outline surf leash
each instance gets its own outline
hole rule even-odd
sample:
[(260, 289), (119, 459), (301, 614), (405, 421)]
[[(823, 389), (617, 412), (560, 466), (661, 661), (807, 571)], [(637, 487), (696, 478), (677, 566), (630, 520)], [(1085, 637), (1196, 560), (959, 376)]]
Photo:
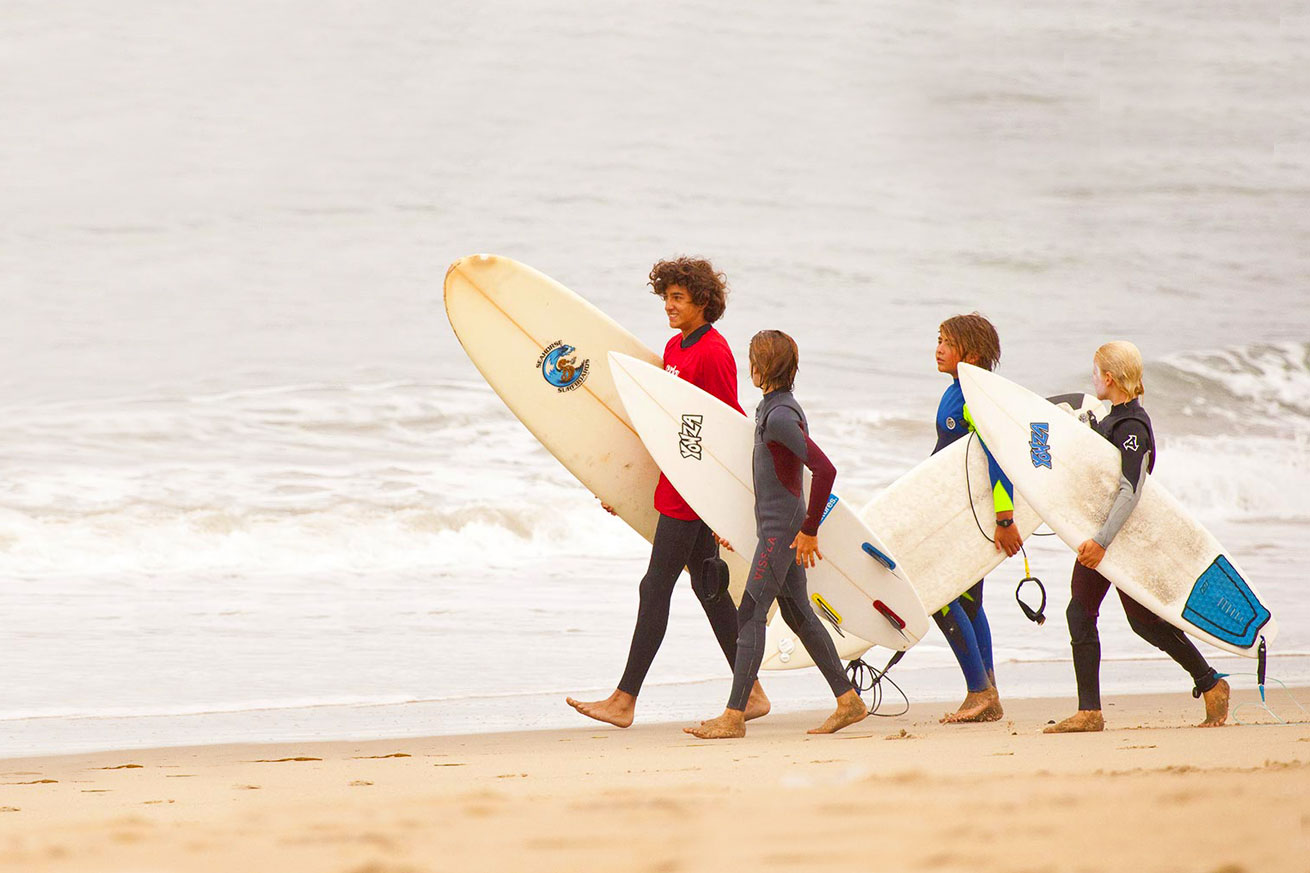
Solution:
[(716, 554), (704, 560), (703, 565), (703, 575), (710, 583), (708, 587), (703, 593), (701, 599), (706, 604), (714, 604), (728, 591), (730, 583), (730, 570), (727, 564), (719, 555), (716, 547)]
[[(1304, 721), (1290, 722), (1273, 711), (1267, 700), (1265, 686), (1266, 682), (1273, 682), (1279, 686), (1292, 704), (1303, 714), (1310, 715), (1310, 711), (1295, 698), (1286, 684), (1277, 678), (1267, 677), (1266, 670), (1265, 643), (1262, 635), (1258, 658), (1257, 672), (1251, 673), (1217, 673), (1217, 678), (1231, 678), (1239, 676), (1254, 676), (1257, 682), (1261, 698), (1259, 702), (1249, 702), (1236, 705), (1229, 711), (1236, 725), (1250, 725), (1261, 724), (1257, 722), (1243, 722), (1237, 714), (1247, 707), (1265, 711), (1279, 725), (1304, 724)], [(1200, 698), (1200, 693), (1194, 689), (1193, 695)]]
[[(862, 658), (851, 661), (847, 667), (847, 675), (860, 696), (867, 691), (873, 691), (873, 701), (869, 708), (869, 715), (884, 717), (896, 717), (906, 714), (910, 708), (908, 697), (902, 688), (887, 676), (888, 671), (905, 656), (905, 651), (896, 651), (881, 671), (865, 662)], [(905, 705), (901, 711), (894, 713), (882, 713), (878, 711), (883, 701), (883, 693), (882, 684), (884, 680), (902, 696)]]
[[(1044, 624), (1046, 617), (1044, 613), (1047, 603), (1046, 589), (1040, 579), (1032, 575), (1025, 549), (1021, 545), (1021, 552), (1023, 557), (1026, 575), (1018, 584), (1015, 590), (1015, 597), (1016, 601), (1027, 618), (1040, 626)], [(1040, 604), (1035, 610), (1031, 607), (1021, 598), (1020, 593), (1024, 585), (1029, 582), (1036, 584), (1041, 596)]]

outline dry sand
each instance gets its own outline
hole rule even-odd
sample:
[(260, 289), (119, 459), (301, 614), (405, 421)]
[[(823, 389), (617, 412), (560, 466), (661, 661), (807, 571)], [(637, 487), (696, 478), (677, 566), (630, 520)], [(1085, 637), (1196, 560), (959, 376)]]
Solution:
[(1073, 710), (1071, 700), (1008, 701), (1006, 719), (989, 725), (939, 726), (940, 705), (920, 705), (899, 719), (872, 718), (832, 737), (804, 734), (824, 713), (775, 715), (751, 724), (746, 740), (709, 742), (691, 739), (674, 724), (640, 724), (626, 731), (581, 722), (576, 730), (398, 740), (157, 749), (0, 762), (0, 864), (5, 871), (240, 871), (244, 873), (425, 873), (429, 871), (558, 871), (839, 870), (1030, 871), (1186, 871), (1190, 873), (1305, 873), (1310, 863), (1310, 724), (1233, 726), (1203, 730), (1187, 726), (1201, 717), (1200, 702), (1181, 694), (1117, 698), (1107, 709), (1108, 731), (1094, 735), (1043, 736), (1041, 726)]

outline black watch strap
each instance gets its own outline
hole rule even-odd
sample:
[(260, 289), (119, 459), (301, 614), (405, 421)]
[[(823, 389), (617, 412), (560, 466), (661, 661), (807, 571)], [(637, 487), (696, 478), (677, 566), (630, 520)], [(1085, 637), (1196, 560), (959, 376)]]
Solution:
[(1011, 517), (1010, 519), (998, 519), (996, 523), (997, 526), (1003, 528), (1008, 528), (1014, 525), (1014, 521)]

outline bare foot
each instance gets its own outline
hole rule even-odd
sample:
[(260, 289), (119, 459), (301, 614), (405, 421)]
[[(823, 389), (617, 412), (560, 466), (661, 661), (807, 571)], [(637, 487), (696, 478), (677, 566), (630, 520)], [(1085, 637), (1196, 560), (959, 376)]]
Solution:
[(1206, 711), (1206, 718), (1198, 727), (1216, 727), (1224, 725), (1228, 714), (1230, 694), (1230, 685), (1222, 678), (1208, 691), (1203, 693)]
[(1075, 715), (1065, 719), (1057, 724), (1046, 727), (1043, 732), (1049, 734), (1083, 732), (1098, 732), (1104, 730), (1104, 719), (1101, 710), (1080, 710)]
[(1004, 712), (999, 699), (999, 694), (993, 686), (982, 692), (969, 692), (959, 708), (955, 713), (949, 713), (942, 717), (941, 723), (971, 723), (996, 721), (1003, 717)]
[(748, 721), (762, 717), (768, 714), (771, 708), (771, 704), (759, 682), (756, 681), (749, 696), (744, 713), (744, 719)]
[(828, 734), (833, 733), (845, 727), (863, 720), (870, 714), (868, 708), (855, 691), (851, 690), (837, 698), (837, 707), (833, 714), (829, 716), (821, 726), (811, 729), (806, 733), (813, 734)]
[(622, 728), (628, 728), (634, 721), (636, 697), (616, 689), (609, 698), (601, 701), (588, 702), (578, 701), (570, 697), (565, 699), (567, 703), (585, 716)]
[(703, 739), (741, 738), (745, 736), (745, 715), (743, 711), (725, 709), (724, 713), (716, 718), (705, 721), (695, 727), (684, 728), (684, 732)]

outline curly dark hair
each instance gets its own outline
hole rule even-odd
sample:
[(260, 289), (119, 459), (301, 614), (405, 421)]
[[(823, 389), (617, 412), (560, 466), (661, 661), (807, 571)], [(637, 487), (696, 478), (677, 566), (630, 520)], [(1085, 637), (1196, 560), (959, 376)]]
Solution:
[(663, 298), (671, 286), (681, 286), (687, 290), (695, 304), (704, 306), (704, 316), (707, 322), (714, 323), (725, 313), (728, 290), (725, 274), (716, 271), (707, 259), (682, 257), (670, 260), (661, 260), (653, 266), (649, 275), (649, 282), (655, 295)]

